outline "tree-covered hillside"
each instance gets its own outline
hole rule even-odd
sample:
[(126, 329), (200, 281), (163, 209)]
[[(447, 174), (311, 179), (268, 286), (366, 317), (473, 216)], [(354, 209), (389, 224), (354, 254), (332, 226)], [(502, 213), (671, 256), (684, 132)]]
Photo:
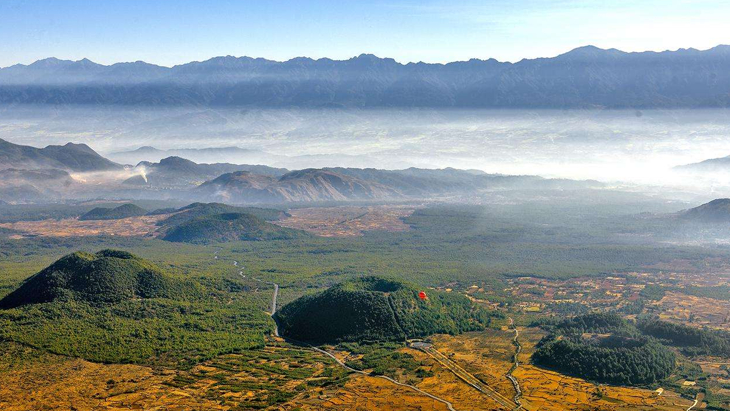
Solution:
[(190, 204), (175, 211), (173, 215), (159, 222), (158, 225), (169, 228), (177, 226), (181, 224), (201, 217), (229, 213), (243, 213), (252, 215), (266, 221), (274, 221), (279, 219), (287, 214), (279, 210), (254, 207), (240, 207), (232, 206), (220, 203), (198, 203)]
[(138, 298), (180, 298), (199, 295), (200, 291), (194, 284), (171, 278), (162, 272), (158, 267), (151, 263), (124, 251), (104, 250), (94, 254), (75, 252), (60, 259), (27, 280), (0, 301), (0, 308), (9, 308), (58, 300), (77, 300), (95, 303), (109, 303)]
[(84, 214), (79, 217), (79, 220), (111, 220), (142, 216), (146, 214), (148, 211), (134, 204), (124, 204), (114, 208), (97, 207)]
[(267, 222), (253, 215), (238, 213), (225, 213), (199, 217), (171, 228), (162, 239), (173, 242), (203, 243), (240, 241), (250, 241), (281, 240), (307, 237), (309, 235), (303, 231), (281, 227)]
[(534, 363), (563, 373), (598, 382), (625, 385), (642, 385), (654, 383), (670, 376), (675, 367), (675, 354), (652, 337), (643, 335), (630, 323), (613, 313), (592, 313), (565, 320), (553, 327), (548, 327), (551, 333), (540, 341), (531, 359)]
[(302, 297), (284, 306), (277, 314), (277, 321), (283, 335), (299, 340), (319, 342), (404, 340), (439, 333), (456, 334), (462, 332), (482, 329), (488, 325), (493, 314), (475, 305), (463, 296), (428, 290), (425, 300), (418, 296), (421, 291), (414, 285), (399, 281), (375, 277), (364, 277), (339, 284), (321, 293)]

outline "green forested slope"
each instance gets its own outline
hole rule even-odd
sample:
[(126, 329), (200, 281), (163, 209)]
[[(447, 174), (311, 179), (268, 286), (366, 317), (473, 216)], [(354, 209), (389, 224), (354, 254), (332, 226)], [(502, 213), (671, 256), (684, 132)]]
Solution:
[(59, 299), (72, 299), (100, 303), (110, 303), (136, 298), (180, 298), (197, 295), (201, 292), (195, 285), (171, 278), (165, 274), (155, 265), (124, 251), (110, 250), (103, 250), (94, 254), (76, 252), (63, 257), (28, 279), (15, 290), (0, 300), (0, 308), (10, 308), (24, 305), (49, 302)]
[(172, 228), (164, 235), (163, 239), (172, 242), (205, 243), (239, 241), (250, 241), (281, 240), (308, 237), (306, 233), (302, 231), (281, 227), (267, 222), (253, 215), (238, 213), (225, 213), (199, 217), (180, 224)]
[(428, 290), (428, 299), (422, 300), (418, 295), (420, 290), (412, 284), (378, 277), (364, 277), (339, 284), (319, 294), (302, 297), (283, 307), (276, 316), (283, 335), (302, 340), (317, 342), (401, 340), (439, 333), (456, 333), (484, 328), (490, 321), (490, 313), (473, 305), (466, 297)]

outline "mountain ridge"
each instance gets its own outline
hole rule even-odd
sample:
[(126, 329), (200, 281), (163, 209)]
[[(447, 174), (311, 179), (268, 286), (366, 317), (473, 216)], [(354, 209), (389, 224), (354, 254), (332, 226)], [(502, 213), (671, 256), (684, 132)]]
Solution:
[(14, 168), (19, 169), (57, 169), (80, 172), (95, 171), (122, 170), (122, 166), (107, 159), (97, 153), (86, 144), (77, 144), (69, 142), (64, 145), (50, 145), (40, 148), (12, 143), (0, 138), (0, 169)]
[(345, 60), (299, 58), (277, 61), (260, 58), (224, 56), (168, 67), (157, 66), (141, 62), (100, 65), (86, 59), (77, 61), (47, 59), (28, 65), (16, 65), (0, 69), (0, 103), (73, 104), (94, 104), (166, 106), (346, 107), (582, 108), (629, 108), (730, 107), (730, 46), (720, 45), (707, 50), (685, 49), (657, 52), (630, 52), (586, 46), (556, 56), (521, 60), (515, 63), (476, 59), (446, 63), (400, 63), (392, 59), (365, 54)]

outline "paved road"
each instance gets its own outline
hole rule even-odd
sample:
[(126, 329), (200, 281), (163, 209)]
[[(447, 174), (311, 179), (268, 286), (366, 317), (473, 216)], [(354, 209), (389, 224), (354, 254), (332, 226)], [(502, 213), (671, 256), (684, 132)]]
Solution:
[(296, 345), (302, 345), (310, 348), (315, 351), (323, 354), (334, 360), (339, 365), (352, 373), (356, 373), (371, 377), (384, 379), (397, 385), (409, 388), (417, 392), (446, 405), (449, 411), (456, 411), (451, 402), (422, 390), (412, 385), (399, 382), (389, 377), (381, 375), (371, 375), (363, 371), (354, 369), (348, 366), (332, 354), (325, 350), (300, 341), (289, 339), (284, 337), (285, 340)]
[[(272, 285), (274, 288), (269, 314), (273, 317), (277, 310), (277, 303), (279, 291), (279, 285), (273, 282), (269, 282), (253, 277), (248, 277), (251, 279), (265, 284)], [(279, 338), (278, 325), (274, 319), (275, 324), (274, 335)], [(243, 270), (239, 270), (239, 275), (243, 278), (247, 277), (243, 274)], [(234, 267), (238, 267), (238, 261), (234, 260), (233, 263)], [(217, 258), (217, 250), (216, 252), (215, 258)]]
[(519, 367), (519, 359), (518, 357), (522, 349), (521, 345), (518, 340), (519, 332), (514, 323), (514, 319), (509, 316), (510, 326), (514, 331), (513, 345), (516, 347), (515, 352), (513, 359), (513, 364), (507, 374), (507, 377), (512, 383), (516, 393), (514, 398), (514, 402), (518, 405), (518, 409), (522, 407), (520, 400), (522, 393), (518, 380), (513, 376), (513, 372)]
[(507, 409), (518, 409), (519, 405), (512, 401), (485, 384), (480, 380), (474, 376), (447, 357), (431, 346), (426, 347), (417, 347), (421, 350), (429, 355), (460, 379), (478, 391), (484, 394), (491, 399)]
[[(412, 385), (408, 384), (402, 383), (386, 376), (375, 375), (371, 375), (363, 371), (354, 369), (346, 365), (335, 356), (327, 351), (300, 341), (290, 339), (285, 337), (281, 337), (286, 341), (293, 344), (307, 347), (315, 351), (323, 354), (334, 360), (337, 364), (343, 367), (350, 372), (377, 378), (381, 378), (391, 382), (397, 385), (409, 388), (445, 405), (449, 411), (457, 411), (453, 406), (451, 402), (424, 391)], [(277, 302), (279, 290), (279, 285), (272, 282), (267, 282), (254, 277), (248, 277), (254, 280), (263, 283), (273, 285), (274, 289), (271, 306), (270, 313), (273, 319), (277, 309)], [(278, 329), (278, 325), (274, 319), (275, 324), (274, 335), (280, 337)], [(218, 260), (218, 251), (215, 251), (214, 258)], [(239, 274), (242, 278), (246, 277), (240, 269)], [(238, 267), (238, 261), (233, 261), (233, 266)]]

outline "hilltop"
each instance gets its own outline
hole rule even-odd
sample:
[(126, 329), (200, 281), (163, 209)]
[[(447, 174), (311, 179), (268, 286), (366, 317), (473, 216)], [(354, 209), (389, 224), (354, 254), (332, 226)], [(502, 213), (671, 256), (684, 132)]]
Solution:
[(709, 223), (716, 222), (730, 222), (730, 199), (726, 198), (722, 198), (713, 200), (700, 206), (683, 211), (679, 215), (680, 219), (696, 222), (705, 222)]
[(462, 332), (482, 329), (490, 323), (490, 313), (476, 306), (464, 296), (428, 290), (426, 300), (419, 298), (421, 290), (417, 286), (403, 282), (379, 277), (364, 277), (339, 284), (321, 293), (302, 297), (286, 305), (277, 313), (276, 318), (282, 335), (300, 340), (318, 343), (350, 341), (394, 341), (427, 336), (438, 333), (458, 334)]
[(196, 202), (172, 211), (172, 215), (158, 223), (164, 229), (170, 229), (199, 218), (203, 217), (229, 213), (239, 213), (252, 215), (264, 221), (273, 221), (278, 220), (287, 215), (286, 213), (280, 210), (254, 207), (238, 207), (220, 203), (204, 203)]
[(139, 298), (180, 298), (186, 295), (195, 295), (198, 291), (195, 286), (171, 278), (155, 265), (130, 253), (114, 250), (103, 250), (93, 254), (82, 252), (76, 252), (65, 256), (26, 280), (15, 290), (0, 300), (0, 308), (6, 309), (31, 304), (45, 303), (57, 300), (77, 300), (95, 303), (112, 303)]
[(306, 233), (302, 231), (281, 227), (267, 222), (251, 214), (235, 213), (225, 213), (198, 217), (180, 224), (169, 230), (162, 239), (170, 242), (203, 243), (237, 241), (256, 241), (289, 239), (307, 237)]
[(113, 220), (146, 215), (148, 211), (134, 204), (129, 203), (113, 208), (97, 207), (84, 214), (79, 217), (79, 220)]

